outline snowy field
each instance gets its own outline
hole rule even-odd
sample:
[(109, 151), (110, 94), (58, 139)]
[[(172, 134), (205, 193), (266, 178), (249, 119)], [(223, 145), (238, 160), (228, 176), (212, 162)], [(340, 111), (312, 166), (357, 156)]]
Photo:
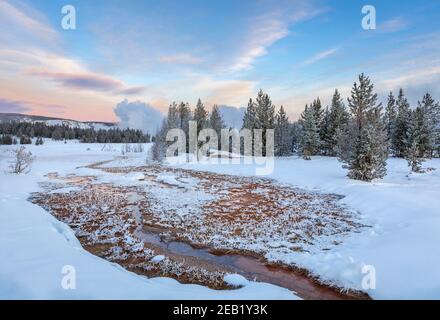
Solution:
[[(311, 271), (325, 282), (329, 281), (343, 287), (360, 288), (363, 275), (362, 270), (363, 265), (372, 265), (376, 271), (376, 289), (367, 291), (370, 296), (376, 299), (440, 299), (440, 159), (435, 159), (425, 162), (423, 167), (437, 169), (423, 174), (410, 174), (406, 161), (399, 159), (388, 159), (388, 174), (384, 179), (370, 183), (351, 180), (346, 177), (346, 172), (336, 158), (315, 157), (309, 162), (296, 157), (276, 159), (274, 171), (269, 177), (278, 181), (306, 189), (344, 195), (342, 203), (361, 213), (363, 223), (372, 227), (360, 233), (356, 233), (331, 250), (313, 254), (301, 253), (291, 253), (290, 261)], [(253, 175), (256, 167), (239, 165), (198, 164), (190, 163), (180, 167), (236, 175)]]
[[(427, 161), (423, 166), (437, 169), (423, 174), (410, 174), (405, 160), (390, 159), (388, 163), (388, 174), (383, 180), (370, 183), (349, 180), (337, 159), (316, 157), (310, 162), (294, 157), (275, 160), (274, 172), (269, 177), (279, 182), (313, 191), (343, 195), (340, 204), (358, 212), (361, 224), (371, 226), (352, 233), (339, 244), (328, 250), (293, 252), (283, 255), (283, 261), (302, 267), (310, 271), (323, 282), (346, 288), (360, 289), (363, 275), (362, 270), (363, 265), (372, 265), (376, 271), (376, 289), (366, 291), (370, 296), (377, 299), (406, 298), (440, 298), (440, 257), (438, 246), (440, 239), (440, 159)], [(43, 146), (27, 146), (37, 157), (30, 174), (17, 176), (6, 173), (9, 157), (6, 151), (12, 146), (0, 146), (0, 298), (82, 298), (86, 299), (117, 298), (158, 299), (186, 298), (239, 299), (253, 298), (284, 299), (297, 298), (289, 290), (267, 284), (251, 282), (231, 276), (229, 281), (245, 285), (237, 290), (216, 291), (197, 285), (183, 285), (170, 278), (147, 278), (131, 273), (116, 265), (95, 256), (82, 249), (72, 230), (40, 207), (27, 201), (30, 193), (41, 190), (38, 183), (48, 179), (45, 175), (50, 172), (57, 172), (62, 176), (70, 173), (89, 174), (93, 170), (79, 167), (121, 156), (121, 145), (80, 144), (70, 141), (66, 144), (58, 142), (47, 141)], [(256, 172), (253, 165), (229, 165), (188, 163), (179, 167), (233, 175), (252, 176)], [(62, 268), (65, 264), (75, 266), (77, 277), (77, 289), (65, 291), (61, 286)], [(116, 160), (103, 166), (136, 166), (145, 164), (145, 153), (130, 153), (127, 160)], [(157, 179), (160, 183), (179, 184), (174, 175), (162, 174)], [(120, 184), (139, 179), (139, 175), (133, 174), (121, 179)], [(266, 258), (272, 258), (268, 252)]]
[[(100, 161), (110, 160), (121, 155), (121, 145), (113, 144), (104, 148), (99, 144), (81, 144), (70, 141), (66, 144), (57, 142), (48, 141), (42, 146), (27, 146), (37, 157), (30, 174), (17, 176), (6, 173), (10, 157), (7, 152), (12, 146), (0, 146), (0, 299), (298, 299), (289, 290), (268, 284), (250, 282), (239, 276), (233, 275), (227, 276), (226, 281), (244, 286), (240, 289), (216, 291), (199, 285), (183, 285), (170, 278), (146, 278), (127, 271), (121, 267), (93, 255), (84, 250), (69, 227), (58, 221), (42, 208), (27, 201), (30, 193), (39, 190), (38, 183), (48, 179), (44, 176), (50, 172), (57, 172), (63, 175), (77, 172), (77, 167)], [(67, 265), (72, 266), (76, 269), (76, 290), (65, 290), (62, 286), (63, 273), (62, 268)], [(146, 154), (128, 154), (137, 159), (133, 162), (143, 163), (140, 157), (144, 158)]]

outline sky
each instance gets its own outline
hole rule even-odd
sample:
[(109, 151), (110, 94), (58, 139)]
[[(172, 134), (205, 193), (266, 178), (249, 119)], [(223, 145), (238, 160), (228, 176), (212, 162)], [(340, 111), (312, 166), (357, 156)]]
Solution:
[[(16, 112), (60, 117), (81, 120), (114, 121), (118, 119), (114, 111), (118, 104), (134, 102), (165, 112), (172, 101), (185, 101), (194, 106), (200, 97), (208, 108), (215, 104), (242, 107), (261, 89), (268, 93), (277, 107), (283, 105), (292, 120), (296, 121), (305, 104), (319, 96), (325, 105), (330, 102), (333, 91), (338, 88), (346, 99), (353, 83), (362, 72), (371, 77), (381, 100), (385, 100), (390, 90), (395, 91), (402, 86), (411, 103), (415, 104), (429, 90), (436, 99), (440, 99), (440, 0), (401, 1), (389, 0), (366, 1), (300, 0), (239, 0), (184, 1), (152, 0), (137, 1), (131, 0), (48, 0), (30, 1), (0, 0), (0, 112)], [(361, 23), (363, 18), (362, 7), (367, 4), (376, 7), (376, 30), (363, 30)], [(62, 29), (62, 7), (71, 4), (76, 11), (76, 30)]]

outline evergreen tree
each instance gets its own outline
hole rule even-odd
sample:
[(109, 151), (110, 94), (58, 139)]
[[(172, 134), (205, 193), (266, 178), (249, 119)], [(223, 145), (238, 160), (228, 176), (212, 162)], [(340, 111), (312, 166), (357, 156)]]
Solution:
[(408, 139), (408, 129), (410, 118), (410, 107), (408, 102), (404, 94), (402, 89), (400, 88), (398, 98), (396, 102), (397, 108), (397, 115), (395, 125), (394, 137), (392, 141), (392, 148), (396, 157), (403, 157), (405, 153), (406, 146), (406, 142)]
[(181, 128), (181, 124), (179, 111), (178, 106), (174, 101), (169, 107), (166, 122), (167, 120), (167, 126), (169, 129), (176, 128)]
[(214, 105), (211, 112), (209, 120), (209, 127), (216, 131), (218, 138), (218, 144), (219, 142), (218, 148), (220, 151), (221, 145), (221, 130), (225, 128), (226, 127), (224, 121), (217, 105)]
[(284, 110), (283, 106), (281, 106), (276, 116), (275, 127), (275, 156), (286, 156), (291, 154), (292, 147), (290, 133), (290, 124), (287, 116)]
[(203, 104), (199, 98), (195, 109), (194, 112), (193, 120), (197, 122), (197, 136), (198, 136), (201, 130), (207, 127), (208, 115), (208, 114)]
[(335, 149), (338, 143), (338, 137), (340, 133), (348, 124), (349, 119), (349, 115), (340, 94), (336, 88), (332, 100), (330, 110), (328, 129), (328, 133), (325, 140), (328, 150), (328, 155), (334, 156), (336, 153)]
[(408, 126), (407, 138), (406, 142), (405, 157), (410, 167), (412, 172), (421, 172), (421, 165), (424, 160), (425, 150), (425, 145), (427, 120), (427, 114), (423, 108), (419, 105), (414, 111), (410, 112), (410, 120)]
[(301, 123), (297, 121), (297, 122), (292, 123), (290, 126), (290, 149), (294, 152), (299, 153), (301, 149), (302, 129)]
[(302, 129), (302, 135), (300, 144), (301, 146), (301, 152), (305, 160), (310, 160), (311, 156), (316, 154), (319, 147), (319, 135), (317, 123), (315, 117), (315, 113), (312, 107), (306, 105), (304, 110), (301, 116), (300, 122)]
[(339, 149), (344, 150), (346, 154), (342, 154), (340, 158), (345, 163), (344, 167), (349, 169), (348, 176), (353, 179), (366, 181), (370, 181), (376, 178), (382, 178), (386, 173), (386, 161), (387, 157), (386, 134), (385, 127), (381, 115), (381, 105), (376, 105), (378, 95), (373, 92), (374, 86), (368, 77), (363, 74), (359, 75), (359, 84), (354, 83), (351, 93), (351, 98), (348, 99), (352, 120), (350, 123), (351, 128), (345, 131), (351, 136), (344, 139), (352, 139), (353, 143), (349, 144), (348, 150), (340, 146)]
[(310, 108), (312, 109), (314, 113), (314, 117), (316, 122), (318, 126), (318, 131), (319, 129), (319, 127), (322, 122), (324, 113), (321, 102), (319, 97), (317, 97), (311, 104)]
[(420, 140), (420, 146), (421, 150), (427, 157), (432, 157), (433, 153), (435, 149), (438, 135), (440, 128), (440, 108), (429, 93), (426, 93), (423, 97), (421, 102), (418, 102), (418, 107), (424, 118), (423, 127), (420, 132), (421, 135)]
[(166, 151), (168, 146), (166, 139), (166, 136), (169, 128), (168, 127), (168, 121), (164, 119), (161, 127), (159, 131), (156, 135), (154, 141), (151, 151), (153, 161), (162, 162), (166, 155)]
[(265, 156), (266, 154), (266, 131), (270, 129), (274, 129), (275, 121), (275, 108), (269, 96), (260, 89), (257, 95), (256, 102), (256, 120), (255, 129), (262, 129), (262, 155)]
[(251, 98), (248, 103), (247, 108), (244, 114), (242, 128), (245, 129), (253, 130), (253, 129), (257, 128), (257, 121), (256, 108), (255, 104)]
[(187, 153), (189, 150), (189, 122), (192, 118), (191, 111), (188, 103), (184, 103), (182, 102), (179, 104), (178, 111), (180, 122), (180, 127), (184, 132), (186, 136), (186, 147)]
[(387, 136), (388, 140), (388, 144), (390, 148), (392, 147), (392, 143), (395, 132), (396, 125), (397, 113), (396, 101), (392, 92), (390, 92), (388, 96), (388, 100), (385, 112), (384, 118), (386, 126)]
[(330, 131), (330, 112), (328, 107), (326, 107), (323, 114), (322, 120), (320, 124), (319, 137), (320, 135), (320, 145), (321, 153), (324, 155), (330, 155), (332, 152), (331, 138)]

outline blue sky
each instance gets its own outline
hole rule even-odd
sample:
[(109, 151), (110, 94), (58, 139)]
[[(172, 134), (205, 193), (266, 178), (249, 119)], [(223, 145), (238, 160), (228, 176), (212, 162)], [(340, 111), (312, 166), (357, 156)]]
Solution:
[[(123, 99), (142, 101), (163, 112), (172, 100), (184, 100), (194, 105), (199, 96), (209, 106), (215, 103), (242, 107), (261, 88), (269, 93), (276, 105), (284, 105), (292, 119), (296, 119), (304, 105), (318, 96), (327, 104), (336, 87), (346, 96), (359, 73), (364, 72), (373, 79), (380, 97), (384, 98), (390, 90), (396, 90), (402, 85), (413, 104), (428, 90), (440, 99), (440, 1), (433, 0), (411, 1), (341, 1), (320, 0), (236, 1), (116, 1), (61, 1), (57, 0), (23, 1), (10, 1), (0, 2), (0, 79), (8, 83), (0, 89), (0, 112), (13, 110), (15, 106), (33, 113), (48, 114), (80, 119), (114, 120), (113, 107)], [(67, 3), (76, 8), (77, 30), (63, 30), (61, 26), (61, 9)], [(377, 13), (377, 30), (363, 30), (361, 8), (367, 4), (374, 5)]]

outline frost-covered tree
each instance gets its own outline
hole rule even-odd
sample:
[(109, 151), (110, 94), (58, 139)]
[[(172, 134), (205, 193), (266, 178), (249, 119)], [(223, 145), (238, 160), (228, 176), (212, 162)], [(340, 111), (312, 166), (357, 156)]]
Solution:
[(275, 107), (272, 102), (268, 94), (264, 93), (260, 88), (260, 91), (258, 92), (255, 104), (256, 104), (256, 129), (262, 129), (262, 155), (265, 156), (266, 154), (266, 130), (274, 129), (275, 119)]
[(174, 101), (169, 107), (169, 108), (166, 121), (167, 123), (168, 128), (181, 128), (181, 124), (179, 111), (178, 106)]
[(322, 107), (322, 105), (319, 97), (318, 97), (311, 103), (310, 107), (313, 111), (315, 120), (318, 126), (318, 131), (319, 129), (319, 127), (323, 119), (324, 111), (324, 110)]
[(403, 89), (400, 89), (398, 97), (396, 102), (397, 110), (397, 115), (395, 125), (394, 135), (392, 141), (392, 149), (396, 157), (403, 157), (405, 153), (406, 146), (406, 142), (408, 138), (408, 130), (410, 119), (410, 106), (403, 92)]
[(209, 121), (209, 127), (215, 130), (218, 136), (218, 149), (222, 148), (221, 147), (221, 130), (225, 128), (226, 128), (223, 118), (221, 114), (217, 105), (214, 105), (210, 114)]
[(336, 155), (335, 149), (338, 143), (338, 137), (343, 128), (347, 126), (349, 118), (349, 114), (346, 109), (345, 105), (338, 90), (336, 89), (333, 95), (331, 104), (330, 109), (329, 120), (327, 132), (324, 143), (327, 145), (327, 154), (332, 156)]
[(170, 129), (181, 129), (181, 121), (180, 116), (179, 107), (174, 101), (169, 107), (168, 111), (167, 118), (163, 120), (161, 127), (157, 134), (156, 134), (154, 143), (151, 150), (151, 156), (154, 161), (160, 162), (164, 159), (166, 155), (166, 151), (169, 144), (166, 140), (166, 135)]
[(202, 129), (206, 128), (208, 124), (208, 113), (206, 110), (204, 105), (200, 99), (198, 99), (196, 107), (194, 111), (193, 120), (197, 122), (197, 137), (198, 135)]
[(299, 121), (290, 124), (290, 141), (291, 145), (290, 149), (294, 152), (299, 153), (301, 148), (302, 131), (302, 127)]
[(387, 155), (386, 134), (385, 128), (381, 114), (381, 105), (377, 104), (377, 94), (373, 91), (374, 85), (366, 75), (362, 74), (359, 77), (359, 83), (354, 83), (351, 93), (351, 98), (348, 99), (349, 107), (352, 119), (349, 124), (349, 128), (345, 130), (346, 137), (340, 141), (353, 141), (347, 146), (339, 146), (339, 150), (343, 151), (339, 158), (345, 163), (344, 168), (349, 169), (348, 176), (353, 179), (368, 181), (385, 176)]
[(151, 149), (151, 156), (153, 160), (158, 162), (162, 162), (166, 155), (167, 143), (166, 139), (166, 135), (168, 131), (167, 120), (163, 120), (162, 125), (155, 137), (154, 143)]
[(423, 129), (421, 130), (420, 147), (422, 152), (428, 157), (432, 157), (435, 149), (438, 136), (440, 129), (440, 107), (438, 103), (436, 103), (430, 94), (426, 93), (423, 97), (421, 102), (418, 102), (418, 108), (420, 108), (424, 118)]
[(321, 123), (320, 124), (319, 137), (320, 135), (320, 149), (322, 154), (325, 155), (330, 155), (331, 153), (332, 148), (331, 144), (330, 125), (330, 112), (328, 107), (326, 107), (323, 114)]
[(221, 131), (222, 128), (223, 130), (226, 126), (225, 124), (222, 116), (217, 105), (214, 105), (210, 114), (209, 121), (209, 127), (215, 130), (216, 131), (218, 136), (220, 137)]
[(282, 105), (276, 115), (275, 124), (275, 156), (286, 156), (290, 155), (292, 151), (291, 132), (289, 120), (284, 110)]
[(301, 148), (301, 152), (304, 159), (309, 160), (311, 156), (316, 154), (320, 144), (318, 128), (313, 108), (306, 105), (304, 110), (301, 115), (300, 122), (302, 130), (302, 135), (300, 144)]
[(180, 122), (180, 128), (184, 131), (186, 138), (186, 149), (188, 152), (189, 148), (189, 122), (192, 118), (192, 115), (191, 110), (188, 103), (185, 103), (181, 102), (178, 107), (178, 111)]
[(385, 110), (384, 119), (386, 127), (388, 142), (390, 148), (391, 148), (396, 126), (397, 110), (396, 101), (392, 92), (390, 92), (388, 96), (387, 106), (386, 106)]
[(429, 119), (427, 118), (427, 114), (425, 110), (419, 105), (414, 111), (410, 112), (410, 120), (408, 126), (407, 138), (406, 142), (405, 157), (412, 172), (421, 172), (421, 165), (423, 161), (426, 161), (424, 157), (426, 153), (425, 147), (426, 131)]
[(15, 174), (28, 173), (35, 158), (30, 151), (27, 151), (25, 147), (23, 146), (22, 146), (13, 150), (12, 149), (13, 158), (10, 162), (10, 166), (9, 167), (11, 171), (10, 172)]
[(256, 128), (257, 128), (257, 123), (256, 106), (252, 99), (250, 99), (243, 117), (243, 121), (242, 128), (252, 130)]

